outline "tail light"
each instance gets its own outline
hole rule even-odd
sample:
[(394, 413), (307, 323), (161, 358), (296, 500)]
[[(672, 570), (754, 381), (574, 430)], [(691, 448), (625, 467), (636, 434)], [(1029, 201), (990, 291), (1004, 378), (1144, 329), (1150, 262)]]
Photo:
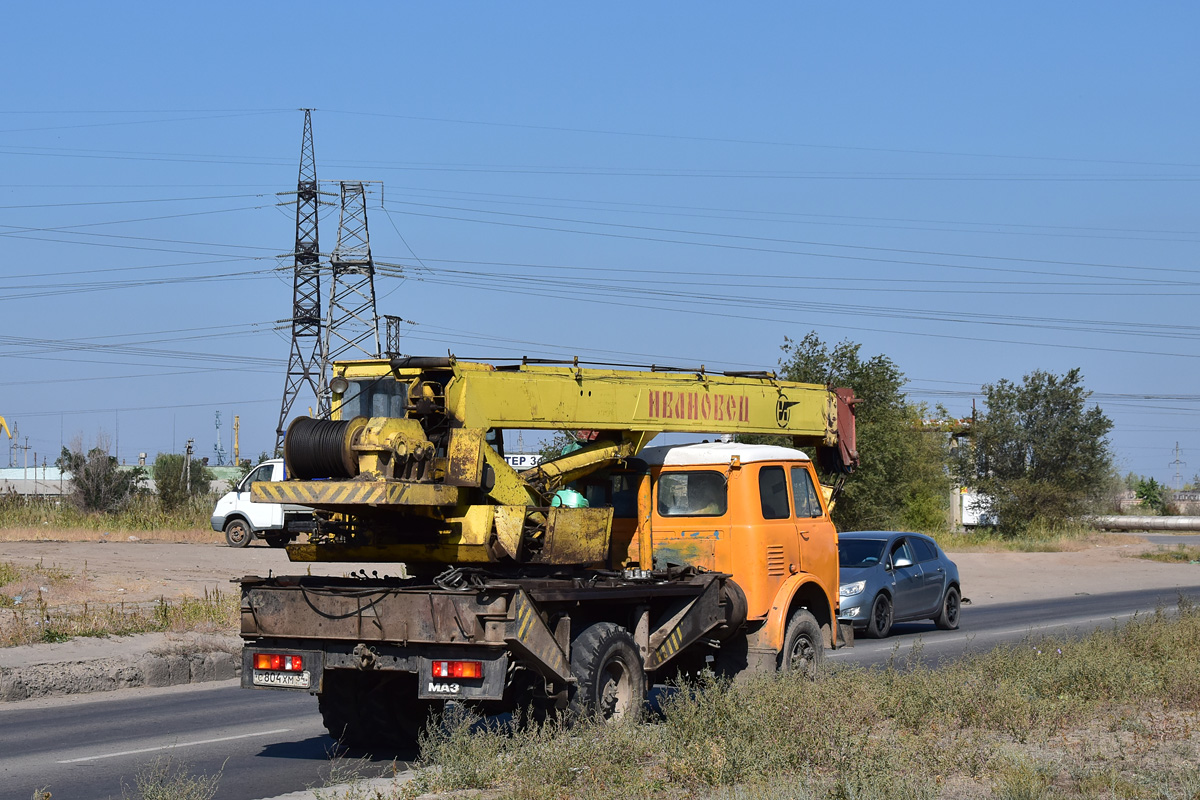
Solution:
[(432, 661), (432, 676), (436, 678), (482, 678), (482, 662), (478, 661)]
[(254, 658), (254, 669), (259, 670), (294, 671), (303, 671), (303, 656), (265, 653), (255, 653)]

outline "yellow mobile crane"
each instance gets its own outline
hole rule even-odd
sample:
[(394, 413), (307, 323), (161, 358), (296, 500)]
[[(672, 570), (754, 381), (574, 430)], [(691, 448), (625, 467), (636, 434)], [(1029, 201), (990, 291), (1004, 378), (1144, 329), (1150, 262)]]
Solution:
[(0, 415), (0, 430), (7, 434), (8, 438), (11, 440), (13, 435), (7, 424), (6, 420)]
[[(246, 577), (242, 582), (243, 686), (308, 690), (316, 695), (330, 734), (359, 744), (408, 743), (434, 702), (452, 699), (505, 709), (528, 704), (620, 716), (640, 708), (650, 676), (711, 664), (730, 673), (745, 669), (817, 670), (826, 646), (839, 646), (836, 532), (829, 520), (830, 490), (821, 491), (811, 459), (798, 448), (724, 443), (647, 447), (660, 432), (782, 434), (796, 447), (811, 447), (829, 471), (847, 473), (856, 465), (852, 391), (784, 381), (766, 373), (609, 369), (558, 363), (482, 364), (447, 357), (359, 361), (336, 364), (332, 381), (333, 420), (296, 419), (288, 429), (284, 449), (289, 481), (252, 484), (254, 501), (313, 506), (320, 520), (307, 542), (287, 545), (290, 560), (395, 563), (398, 575)], [(587, 445), (522, 473), (508, 467), (501, 448), (505, 429), (585, 430)]]

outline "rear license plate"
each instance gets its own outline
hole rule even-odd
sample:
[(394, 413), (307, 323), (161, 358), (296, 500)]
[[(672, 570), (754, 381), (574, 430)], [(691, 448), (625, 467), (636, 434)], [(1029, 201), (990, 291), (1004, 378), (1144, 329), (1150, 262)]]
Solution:
[(302, 672), (289, 672), (253, 670), (252, 683), (257, 686), (271, 686), (293, 688), (311, 688), (311, 673), (306, 670)]

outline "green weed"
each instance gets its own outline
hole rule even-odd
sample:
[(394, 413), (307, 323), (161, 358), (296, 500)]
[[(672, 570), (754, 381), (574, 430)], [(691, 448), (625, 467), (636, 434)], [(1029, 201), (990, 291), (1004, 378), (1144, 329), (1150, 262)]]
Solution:
[(1177, 545), (1175, 548), (1167, 550), (1158, 550), (1139, 554), (1140, 558), (1168, 563), (1200, 563), (1200, 547), (1194, 546)]

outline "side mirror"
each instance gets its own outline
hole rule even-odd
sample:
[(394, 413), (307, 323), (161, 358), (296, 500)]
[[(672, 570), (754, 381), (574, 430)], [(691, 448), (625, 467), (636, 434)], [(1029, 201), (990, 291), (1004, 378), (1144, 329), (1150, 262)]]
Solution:
[(913, 563), (909, 558), (899, 557), (894, 560), (894, 567), (898, 568), (909, 567), (913, 565)]

